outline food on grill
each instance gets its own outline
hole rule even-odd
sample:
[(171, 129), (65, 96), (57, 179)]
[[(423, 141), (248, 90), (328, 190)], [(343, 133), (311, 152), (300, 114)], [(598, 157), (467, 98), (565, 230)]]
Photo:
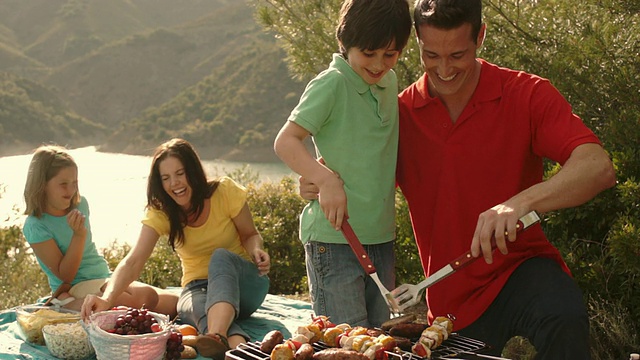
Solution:
[(415, 314), (408, 314), (406, 315), (400, 316), (389, 320), (385, 322), (381, 325), (381, 329), (385, 331), (388, 331), (393, 327), (397, 325), (415, 322), (417, 318)]
[(431, 354), (431, 350), (436, 348), (441, 345), (441, 343), (449, 337), (453, 328), (453, 324), (451, 320), (445, 317), (437, 317), (434, 321), (432, 325), (428, 327), (423, 331), (418, 340), (412, 347), (411, 351), (418, 356), (429, 358)]
[(318, 352), (313, 355), (313, 360), (369, 360), (369, 358), (364, 355), (352, 350), (343, 349), (337, 348), (328, 348), (330, 349), (325, 349)]
[[(282, 333), (278, 330), (274, 330), (267, 333), (261, 343), (260, 350), (268, 354), (272, 352), (276, 345), (280, 344), (284, 341), (284, 337)], [(184, 337), (183, 340), (184, 343)]]
[(412, 339), (418, 338), (421, 334), (427, 327), (427, 325), (419, 323), (405, 323), (399, 324), (394, 326), (389, 329), (389, 334), (393, 336), (398, 336), (407, 338)]
[(283, 343), (276, 345), (271, 352), (270, 359), (273, 360), (289, 360), (294, 359), (294, 355), (297, 348), (291, 340), (288, 340)]
[(301, 344), (300, 348), (295, 351), (294, 358), (296, 360), (311, 360), (313, 357), (314, 351), (313, 347), (309, 344), (308, 343), (305, 343)]
[(406, 351), (411, 352), (412, 343), (410, 339), (404, 337), (394, 336), (393, 337), (396, 343), (396, 346), (402, 350)]

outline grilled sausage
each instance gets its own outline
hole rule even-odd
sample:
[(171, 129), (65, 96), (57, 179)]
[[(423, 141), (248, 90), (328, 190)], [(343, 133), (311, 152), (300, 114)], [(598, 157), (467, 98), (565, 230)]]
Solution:
[(417, 318), (415, 314), (409, 314), (394, 318), (384, 322), (381, 326), (381, 330), (388, 331), (393, 327), (397, 325), (402, 324), (410, 323), (414, 322)]
[(305, 343), (301, 345), (299, 349), (295, 352), (294, 357), (295, 360), (312, 360), (313, 358), (314, 351), (313, 347), (309, 344)]
[(266, 334), (260, 346), (260, 350), (265, 353), (270, 354), (273, 350), (275, 346), (282, 343), (284, 339), (283, 335), (280, 331), (276, 330), (272, 330)]
[(313, 360), (369, 360), (368, 357), (355, 351), (338, 348), (328, 348), (315, 353), (313, 356)]
[(390, 336), (398, 336), (413, 339), (419, 338), (421, 334), (427, 327), (427, 325), (418, 323), (403, 323), (405, 324), (400, 324), (393, 326), (389, 331)]

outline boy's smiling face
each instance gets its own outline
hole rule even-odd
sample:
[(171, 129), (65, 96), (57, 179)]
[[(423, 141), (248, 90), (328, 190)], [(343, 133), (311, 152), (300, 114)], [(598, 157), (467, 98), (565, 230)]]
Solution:
[(401, 52), (395, 48), (395, 41), (392, 41), (386, 49), (384, 48), (373, 50), (362, 50), (356, 47), (349, 48), (347, 52), (347, 61), (353, 70), (362, 77), (364, 81), (370, 85), (378, 83), (386, 73), (396, 65)]

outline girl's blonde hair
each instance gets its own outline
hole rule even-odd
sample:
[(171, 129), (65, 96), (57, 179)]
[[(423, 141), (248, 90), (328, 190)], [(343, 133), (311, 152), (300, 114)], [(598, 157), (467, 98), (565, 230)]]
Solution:
[[(24, 197), (26, 205), (25, 215), (33, 215), (40, 218), (46, 205), (46, 195), (45, 190), (47, 182), (58, 174), (61, 169), (74, 166), (77, 170), (77, 165), (72, 157), (64, 147), (53, 145), (43, 145), (36, 149), (34, 153), (28, 169), (27, 179), (24, 191)], [(71, 200), (70, 208), (74, 208), (80, 203), (80, 195), (78, 190)]]

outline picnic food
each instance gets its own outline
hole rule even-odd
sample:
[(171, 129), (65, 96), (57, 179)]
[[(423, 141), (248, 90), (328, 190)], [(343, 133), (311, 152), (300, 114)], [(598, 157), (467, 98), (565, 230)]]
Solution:
[(364, 355), (352, 350), (343, 349), (335, 348), (328, 348), (330, 349), (325, 349), (318, 352), (313, 355), (313, 360), (369, 360), (369, 358)]
[(80, 360), (92, 355), (94, 351), (87, 334), (78, 321), (74, 323), (65, 323), (45, 325), (42, 330), (47, 348), (55, 357), (62, 358), (68, 360)]
[(153, 324), (157, 325), (157, 321), (153, 315), (149, 314), (147, 309), (143, 308), (139, 309), (129, 307), (125, 314), (120, 315), (116, 320), (115, 327), (112, 332), (121, 335), (135, 335), (156, 332), (153, 328)]
[(283, 334), (277, 330), (273, 330), (266, 334), (260, 346), (260, 350), (268, 354), (272, 352), (275, 346), (283, 342), (284, 338)]
[(186, 345), (185, 344), (184, 349), (181, 353), (181, 359), (194, 359), (198, 357), (198, 354), (194, 347)]
[(453, 328), (453, 323), (449, 318), (440, 316), (442, 317), (436, 317), (432, 325), (428, 327), (423, 331), (418, 340), (411, 349), (413, 353), (419, 356), (429, 358), (431, 354), (431, 350), (437, 348), (445, 340), (449, 337)]
[(27, 342), (39, 345), (45, 345), (42, 330), (45, 325), (63, 323), (76, 322), (80, 320), (80, 316), (78, 312), (64, 309), (55, 310), (48, 307), (33, 305), (31, 306), (24, 306), (17, 309), (16, 314), (16, 320), (25, 337)]

